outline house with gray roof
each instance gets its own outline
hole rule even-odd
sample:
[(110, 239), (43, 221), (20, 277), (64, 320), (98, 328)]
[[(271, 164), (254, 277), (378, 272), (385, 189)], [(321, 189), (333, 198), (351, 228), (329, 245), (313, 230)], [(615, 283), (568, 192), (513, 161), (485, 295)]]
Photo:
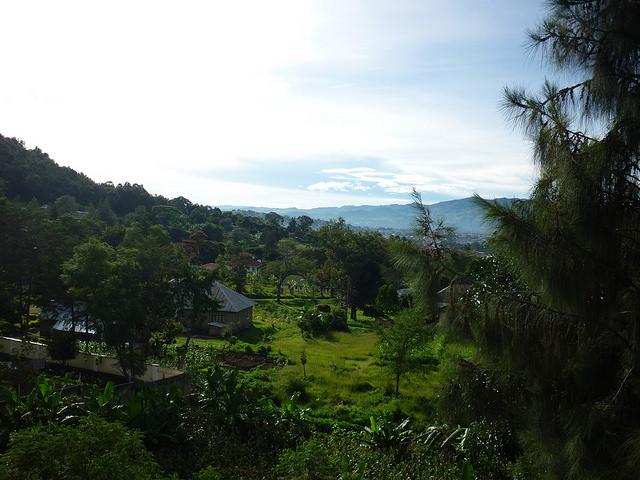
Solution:
[(65, 305), (53, 301), (44, 308), (40, 314), (40, 326), (41, 336), (50, 337), (52, 331), (72, 332), (81, 340), (94, 340), (97, 335), (95, 326), (96, 322), (86, 311), (86, 305), (82, 302), (75, 302), (71, 305)]
[[(221, 336), (249, 328), (253, 325), (253, 307), (258, 303), (245, 296), (227, 287), (219, 282), (215, 282), (212, 286), (210, 293), (212, 299), (220, 301), (220, 306), (217, 310), (206, 313), (200, 327), (195, 328), (193, 333), (211, 336)], [(186, 318), (190, 313), (188, 309), (181, 310), (182, 318)]]

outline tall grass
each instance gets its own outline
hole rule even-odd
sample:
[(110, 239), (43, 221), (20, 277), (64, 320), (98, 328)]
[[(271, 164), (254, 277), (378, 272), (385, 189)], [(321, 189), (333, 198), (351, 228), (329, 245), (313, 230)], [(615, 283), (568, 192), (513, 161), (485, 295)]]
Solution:
[[(262, 301), (254, 310), (254, 327), (237, 334), (238, 343), (233, 346), (233, 350), (242, 351), (249, 345), (255, 350), (262, 345), (271, 346), (271, 352), (286, 359), (283, 365), (268, 372), (268, 388), (276, 398), (282, 401), (290, 397), (293, 392), (299, 391), (301, 402), (312, 409), (312, 415), (333, 418), (340, 421), (360, 423), (367, 422), (371, 415), (387, 415), (392, 418), (411, 416), (419, 422), (427, 423), (431, 420), (435, 398), (441, 386), (439, 372), (433, 372), (427, 376), (406, 381), (402, 387), (402, 393), (399, 399), (393, 398), (392, 377), (378, 362), (378, 335), (371, 319), (359, 315), (355, 322), (349, 322), (349, 332), (333, 332), (317, 338), (303, 338), (295, 320), (306, 301), (297, 298), (278, 304), (273, 301)], [(195, 344), (215, 346), (220, 349), (228, 346), (228, 339), (192, 339)], [(306, 379), (301, 361), (303, 350), (306, 356)]]

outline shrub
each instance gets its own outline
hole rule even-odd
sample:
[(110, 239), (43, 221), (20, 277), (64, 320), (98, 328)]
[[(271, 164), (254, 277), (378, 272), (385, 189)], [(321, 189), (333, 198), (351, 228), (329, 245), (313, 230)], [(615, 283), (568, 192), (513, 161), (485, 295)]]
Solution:
[(280, 456), (276, 471), (279, 479), (295, 480), (299, 479), (318, 480), (333, 480), (340, 474), (340, 464), (337, 458), (331, 456), (324, 442), (317, 439), (312, 439), (299, 445), (295, 451), (290, 449), (285, 450)]
[(224, 476), (213, 466), (208, 466), (194, 474), (194, 480), (223, 480)]
[(67, 426), (52, 424), (28, 428), (12, 434), (8, 450), (0, 458), (4, 469), (0, 478), (4, 480), (31, 478), (63, 478), (71, 480), (95, 479), (100, 480), (115, 479), (147, 479), (160, 478), (160, 468), (151, 455), (145, 448), (140, 433), (129, 429), (118, 423), (109, 423), (97, 417), (92, 416), (82, 420), (76, 425)]
[(311, 308), (305, 307), (300, 313), (297, 320), (297, 326), (301, 329), (303, 337), (310, 337), (318, 335), (326, 331), (326, 329), (321, 316), (318, 312)]
[(289, 378), (285, 387), (285, 392), (290, 396), (297, 392), (299, 393), (298, 399), (301, 401), (306, 401), (308, 398), (308, 394), (306, 391), (306, 383), (302, 380), (295, 378)]
[(354, 392), (361, 392), (359, 393), (368, 392), (374, 390), (375, 390), (375, 388), (371, 383), (364, 381), (357, 381), (351, 386), (351, 390)]
[(348, 331), (347, 318), (343, 310), (337, 309), (322, 315), (322, 321), (326, 331)]
[(257, 352), (260, 355), (268, 356), (271, 351), (271, 346), (266, 346), (262, 345), (258, 347)]
[(65, 366), (66, 361), (75, 358), (77, 351), (77, 345), (75, 336), (73, 333), (53, 330), (51, 336), (51, 340), (47, 346), (47, 350), (52, 359), (62, 361)]
[(298, 317), (297, 324), (301, 330), (304, 337), (311, 337), (320, 335), (330, 331), (348, 331), (347, 320), (344, 310), (333, 310), (322, 314), (316, 309), (309, 307), (305, 307)]

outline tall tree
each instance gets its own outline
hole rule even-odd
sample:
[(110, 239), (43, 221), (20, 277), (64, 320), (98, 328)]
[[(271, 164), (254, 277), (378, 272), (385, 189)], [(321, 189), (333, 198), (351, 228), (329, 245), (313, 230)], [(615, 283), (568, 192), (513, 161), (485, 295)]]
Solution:
[(391, 247), (395, 266), (403, 272), (412, 290), (412, 296), (416, 308), (432, 314), (438, 310), (438, 293), (442, 288), (453, 285), (459, 278), (469, 260), (469, 255), (447, 246), (447, 242), (453, 232), (452, 228), (446, 226), (443, 219), (434, 221), (429, 208), (423, 204), (421, 196), (418, 191), (413, 191), (414, 204), (417, 214), (413, 240), (405, 239), (394, 242)]
[(507, 112), (522, 125), (534, 144), (538, 177), (530, 198), (509, 208), (493, 203), (483, 202), (498, 227), (494, 240), (497, 249), (518, 268), (522, 289), (503, 292), (489, 289), (481, 309), (467, 315), (476, 341), (484, 355), (475, 367), (465, 366), (464, 371), (482, 372), (463, 394), (458, 393), (448, 398), (465, 398), (468, 405), (501, 405), (505, 408), (476, 409), (474, 415), (502, 419), (517, 431), (528, 457), (552, 478), (636, 478), (640, 455), (640, 216), (640, 3), (628, 0), (550, 1), (549, 16), (530, 37), (545, 59), (575, 81), (564, 89), (547, 82), (537, 97), (518, 90), (506, 89)]
[(195, 330), (200, 327), (210, 313), (220, 307), (220, 301), (211, 296), (211, 292), (216, 276), (216, 271), (207, 270), (194, 266), (188, 262), (183, 262), (178, 269), (177, 275), (173, 282), (173, 293), (180, 318), (185, 328), (187, 335), (182, 357), (179, 363), (181, 369), (184, 365), (188, 346)]
[(87, 310), (92, 317), (95, 326), (107, 344), (115, 350), (121, 368), (124, 374), (130, 377), (144, 372), (144, 351), (135, 348), (136, 343), (146, 343), (145, 335), (145, 313), (142, 294), (143, 283), (140, 264), (135, 260), (135, 250), (121, 249), (117, 251), (108, 245), (95, 240), (91, 240), (75, 249), (73, 257), (63, 265), (63, 279), (68, 286), (70, 294), (76, 299), (85, 301)]
[(266, 264), (264, 268), (264, 274), (268, 276), (272, 275), (275, 280), (276, 288), (277, 301), (280, 303), (283, 285), (287, 277), (295, 274), (304, 275), (310, 270), (313, 263), (303, 256), (304, 246), (298, 242), (292, 239), (281, 239), (277, 245), (277, 257)]
[(356, 308), (361, 308), (367, 305), (373, 305), (378, 288), (382, 285), (382, 265), (388, 262), (387, 244), (378, 232), (354, 232), (341, 218), (339, 221), (322, 227), (317, 234), (320, 244), (326, 249), (327, 259), (323, 268), (323, 274), (330, 279), (333, 288), (335, 288), (352, 319), (356, 318)]
[(46, 252), (43, 248), (43, 233), (45, 224), (42, 212), (11, 202), (5, 197), (1, 195), (0, 200), (0, 318), (14, 323), (19, 323), (23, 328), (27, 326), (28, 320), (29, 308), (34, 299), (34, 285), (42, 274), (42, 258)]
[(232, 256), (227, 263), (228, 268), (225, 273), (225, 280), (233, 283), (236, 291), (240, 293), (244, 292), (247, 280), (247, 266), (255, 262), (254, 258), (248, 252), (241, 252)]
[(308, 215), (303, 215), (296, 218), (296, 227), (295, 232), (298, 237), (302, 239), (305, 239), (312, 226), (314, 222)]
[(376, 295), (374, 308), (383, 315), (395, 313), (400, 307), (400, 301), (397, 290), (393, 285), (385, 284), (379, 288)]
[(266, 214), (265, 215), (265, 223), (272, 226), (276, 227), (280, 227), (282, 226), (283, 218), (282, 216), (275, 212), (270, 212)]
[(171, 281), (175, 274), (177, 267), (177, 252), (166, 231), (159, 225), (151, 225), (147, 222), (136, 222), (127, 229), (121, 246), (132, 251), (135, 259), (139, 265), (142, 281), (139, 299), (144, 312), (141, 335), (140, 339), (145, 341), (143, 346), (146, 350), (146, 339), (150, 338), (152, 331), (161, 331), (168, 320), (175, 316), (175, 305), (171, 291)]

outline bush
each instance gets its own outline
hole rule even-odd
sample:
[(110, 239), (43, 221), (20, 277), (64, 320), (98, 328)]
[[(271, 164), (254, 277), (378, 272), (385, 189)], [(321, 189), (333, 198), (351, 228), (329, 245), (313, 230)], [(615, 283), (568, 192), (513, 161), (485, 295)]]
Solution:
[(298, 317), (297, 324), (301, 330), (303, 337), (310, 337), (318, 335), (325, 332), (326, 330), (320, 314), (312, 308), (306, 307), (302, 311)]
[(399, 456), (398, 451), (373, 448), (364, 445), (359, 435), (355, 435), (351, 432), (337, 430), (328, 438), (327, 446), (341, 461), (343, 479), (358, 479), (395, 480), (399, 479), (408, 480), (428, 479), (449, 480), (459, 480), (461, 476), (457, 458), (453, 456), (448, 456), (419, 444), (411, 443), (403, 454)]
[(48, 353), (52, 359), (62, 361), (65, 366), (66, 361), (75, 358), (78, 350), (75, 336), (73, 333), (53, 330), (51, 334), (51, 340), (48, 345), (47, 348)]
[(348, 331), (347, 320), (344, 310), (334, 310), (322, 314), (316, 309), (309, 307), (305, 307), (298, 317), (297, 325), (301, 330), (304, 337), (311, 337), (320, 335), (332, 331)]
[(224, 480), (224, 476), (213, 466), (208, 466), (198, 472), (196, 472), (194, 476), (194, 480)]
[(285, 387), (285, 391), (288, 396), (290, 396), (298, 392), (300, 396), (297, 398), (301, 401), (305, 401), (308, 400), (308, 394), (306, 391), (306, 383), (302, 380), (295, 378), (289, 378)]
[(358, 381), (351, 386), (351, 391), (354, 392), (358, 392), (362, 393), (367, 392), (374, 390), (375, 390), (375, 388), (371, 383), (364, 381)]
[(118, 423), (110, 423), (97, 417), (88, 417), (76, 425), (66, 426), (53, 424), (28, 428), (12, 434), (8, 450), (0, 457), (0, 461), (4, 469), (0, 474), (0, 478), (6, 480), (32, 478), (62, 478), (72, 480), (151, 479), (160, 478), (160, 468), (151, 455), (144, 447), (140, 432), (129, 429)]
[(271, 346), (266, 346), (262, 345), (258, 347), (257, 352), (260, 355), (268, 356), (272, 349)]
[(344, 311), (340, 309), (338, 309), (322, 315), (322, 321), (326, 331), (348, 331), (347, 318)]
[(337, 458), (331, 456), (323, 441), (316, 439), (312, 439), (299, 445), (295, 451), (290, 449), (285, 450), (280, 456), (276, 471), (279, 479), (295, 480), (299, 479), (318, 480), (333, 480), (340, 474), (340, 464)]
[(387, 314), (392, 314), (400, 310), (401, 302), (396, 289), (393, 285), (386, 284), (379, 288), (375, 301), (375, 310)]

